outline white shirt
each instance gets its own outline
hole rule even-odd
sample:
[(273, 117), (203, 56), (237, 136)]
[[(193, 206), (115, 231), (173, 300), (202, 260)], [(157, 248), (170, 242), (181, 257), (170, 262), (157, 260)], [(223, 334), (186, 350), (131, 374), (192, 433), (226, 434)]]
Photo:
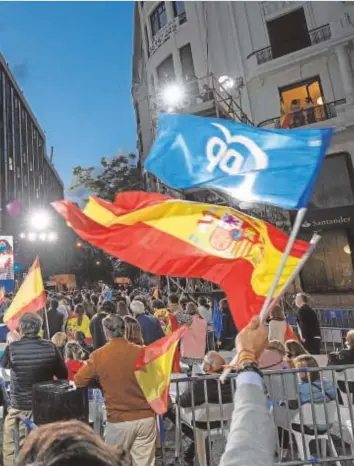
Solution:
[(285, 336), (286, 328), (287, 324), (285, 320), (283, 321), (271, 320), (269, 324), (269, 340), (277, 340), (281, 342), (283, 345), (285, 342)]

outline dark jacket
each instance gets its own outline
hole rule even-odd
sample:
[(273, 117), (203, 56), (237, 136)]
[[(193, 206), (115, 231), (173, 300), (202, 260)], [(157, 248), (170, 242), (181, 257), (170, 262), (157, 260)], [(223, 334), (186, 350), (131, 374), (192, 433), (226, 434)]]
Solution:
[(330, 353), (329, 358), (329, 364), (327, 365), (350, 365), (354, 364), (354, 347), (350, 348), (347, 348), (343, 349), (337, 353)]
[(301, 331), (301, 335), (305, 340), (307, 342), (312, 340), (316, 337), (321, 337), (320, 326), (317, 317), (316, 313), (308, 304), (304, 304), (301, 308), (298, 309), (297, 322)]
[(136, 317), (140, 325), (142, 332), (144, 343), (146, 346), (152, 343), (165, 336), (160, 323), (158, 319), (153, 316), (149, 314), (141, 314)]
[(11, 403), (11, 407), (20, 410), (32, 410), (32, 391), (33, 385), (38, 383), (52, 380), (54, 376), (60, 379), (67, 379), (68, 373), (64, 361), (55, 345), (50, 341), (41, 339), (40, 337), (32, 338), (23, 337), (21, 340), (13, 342), (5, 349), (2, 359), (2, 365), (4, 368), (11, 369), (11, 389), (10, 393)]
[[(221, 401), (222, 404), (232, 403), (233, 400), (232, 391), (230, 380), (226, 379), (222, 385), (218, 380), (210, 378), (205, 380), (197, 380), (190, 383), (188, 389), (180, 396), (178, 404), (184, 408), (203, 405), (207, 401), (208, 403), (217, 404)], [(219, 391), (218, 386), (220, 384), (221, 400), (219, 398)], [(192, 389), (193, 391), (193, 400), (192, 397)], [(206, 384), (206, 390), (204, 389)], [(207, 399), (206, 397), (206, 393), (207, 391)]]
[(230, 311), (228, 307), (222, 311), (222, 331), (220, 339), (221, 345), (220, 349), (227, 350), (227, 351), (232, 350), (235, 346), (235, 340), (237, 333), (237, 329)]
[(99, 314), (94, 315), (90, 322), (89, 327), (93, 342), (93, 349), (96, 350), (102, 347), (107, 343), (106, 338), (104, 332), (102, 320), (109, 314), (102, 312), (97, 313)]
[[(64, 317), (62, 313), (57, 310), (51, 309), (50, 308), (47, 312), (47, 317), (44, 316), (44, 338), (49, 340), (55, 333), (63, 331)], [(47, 328), (46, 319), (48, 319), (49, 334), (48, 336)]]

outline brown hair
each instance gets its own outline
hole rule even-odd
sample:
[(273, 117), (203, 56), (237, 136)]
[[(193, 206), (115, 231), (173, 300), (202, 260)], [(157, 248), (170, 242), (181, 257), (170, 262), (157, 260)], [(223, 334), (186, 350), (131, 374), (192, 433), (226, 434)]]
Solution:
[(128, 315), (128, 311), (126, 302), (124, 301), (118, 301), (117, 306), (117, 314), (121, 316), (122, 317), (124, 317)]
[(293, 358), (297, 357), (301, 355), (308, 355), (307, 351), (305, 349), (302, 344), (295, 340), (287, 340), (285, 343), (285, 350), (289, 357)]
[(285, 349), (284, 345), (278, 340), (271, 340), (268, 344), (267, 349), (271, 350), (275, 350), (277, 351), (284, 357), (286, 352)]
[(84, 352), (81, 346), (78, 342), (74, 341), (71, 341), (65, 344), (65, 360), (83, 360), (85, 356)]
[[(309, 354), (305, 354), (305, 355), (298, 356), (294, 361), (295, 368), (319, 368), (319, 366), (315, 358)], [(308, 372), (308, 381), (313, 382), (320, 379), (320, 376), (319, 371), (310, 371), (312, 372)]]
[(80, 326), (81, 326), (83, 319), (83, 318), (85, 314), (85, 310), (82, 304), (77, 304), (75, 307), (75, 313), (78, 315), (77, 320), (77, 325)]
[(34, 465), (69, 466), (131, 466), (131, 459), (123, 452), (106, 444), (88, 425), (76, 420), (59, 422), (43, 425), (31, 432), (20, 451), (19, 462), (19, 466)]
[(271, 313), (271, 317), (273, 320), (280, 321), (284, 321), (285, 319), (285, 315), (283, 310), (280, 306), (276, 306), (272, 309)]
[(186, 313), (191, 316), (198, 315), (198, 309), (196, 304), (192, 302), (188, 302), (187, 306), (186, 307)]
[(144, 345), (144, 341), (142, 335), (141, 328), (139, 322), (133, 317), (128, 315), (124, 317), (125, 327), (125, 339), (135, 344), (140, 345)]

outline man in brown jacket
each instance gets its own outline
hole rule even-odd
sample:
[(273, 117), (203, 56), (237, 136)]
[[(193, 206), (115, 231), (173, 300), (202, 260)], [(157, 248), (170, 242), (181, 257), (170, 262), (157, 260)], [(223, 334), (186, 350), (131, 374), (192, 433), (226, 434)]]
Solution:
[(92, 353), (86, 365), (81, 368), (74, 378), (75, 383), (77, 387), (87, 387), (93, 380), (98, 380), (103, 390), (107, 414), (107, 423), (105, 431), (105, 440), (109, 445), (116, 446), (130, 452), (134, 466), (155, 466), (155, 451), (156, 427), (154, 414), (146, 400), (137, 382), (134, 372), (135, 363), (142, 347), (129, 342), (124, 338), (125, 328), (124, 320), (118, 314), (112, 314), (103, 319), (103, 326), (108, 342), (105, 346)]

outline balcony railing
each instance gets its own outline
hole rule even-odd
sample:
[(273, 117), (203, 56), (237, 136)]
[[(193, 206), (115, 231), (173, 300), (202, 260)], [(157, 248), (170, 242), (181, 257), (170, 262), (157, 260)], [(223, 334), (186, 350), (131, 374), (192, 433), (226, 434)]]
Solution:
[(165, 42), (171, 37), (171, 35), (177, 32), (180, 25), (181, 25), (187, 21), (186, 13), (184, 12), (179, 15), (179, 16), (175, 18), (159, 30), (152, 39), (152, 43), (149, 47), (149, 54), (150, 56)]
[[(324, 42), (331, 39), (331, 31), (330, 26), (331, 25), (327, 24), (309, 31), (310, 42), (310, 46), (315, 45), (319, 43)], [(247, 59), (255, 55), (256, 56), (257, 64), (260, 65), (267, 62), (280, 57), (274, 57), (272, 47), (268, 46), (252, 53), (248, 55)], [(305, 48), (301, 45), (297, 46), (296, 41), (291, 41), (293, 42), (289, 42), (289, 53)], [(284, 53), (282, 56), (287, 55)]]
[[(336, 107), (339, 105), (345, 104), (345, 99), (342, 99), (321, 105), (289, 113), (284, 118), (283, 127), (291, 129), (308, 125), (318, 122), (323, 121), (337, 117), (337, 111)], [(268, 119), (258, 124), (258, 127), (275, 128), (281, 128), (281, 116)]]

